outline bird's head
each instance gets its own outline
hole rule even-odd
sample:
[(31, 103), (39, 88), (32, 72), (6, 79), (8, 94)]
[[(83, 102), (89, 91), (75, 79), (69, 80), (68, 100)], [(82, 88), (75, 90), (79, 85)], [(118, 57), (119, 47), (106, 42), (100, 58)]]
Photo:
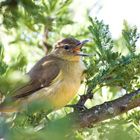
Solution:
[(55, 47), (53, 52), (56, 56), (61, 58), (64, 59), (71, 61), (79, 61), (81, 56), (88, 56), (88, 54), (85, 54), (81, 52), (81, 49), (86, 42), (88, 42), (88, 40), (80, 41), (74, 38), (67, 38), (63, 39), (59, 41), (55, 44)]

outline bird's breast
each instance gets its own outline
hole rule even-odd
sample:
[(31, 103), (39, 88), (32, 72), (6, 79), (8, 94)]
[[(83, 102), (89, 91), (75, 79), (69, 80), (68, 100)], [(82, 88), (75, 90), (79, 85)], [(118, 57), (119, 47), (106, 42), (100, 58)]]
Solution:
[(60, 75), (59, 76), (58, 80), (56, 81), (54, 85), (51, 86), (53, 92), (53, 90), (55, 91), (50, 94), (49, 94), (48, 98), (52, 104), (53, 104), (55, 109), (56, 109), (60, 108), (64, 106), (73, 99), (76, 93), (77, 93), (81, 83), (83, 72), (85, 68), (83, 63), (82, 61), (80, 62), (72, 62), (66, 63), (63, 67), (62, 65), (62, 70)]

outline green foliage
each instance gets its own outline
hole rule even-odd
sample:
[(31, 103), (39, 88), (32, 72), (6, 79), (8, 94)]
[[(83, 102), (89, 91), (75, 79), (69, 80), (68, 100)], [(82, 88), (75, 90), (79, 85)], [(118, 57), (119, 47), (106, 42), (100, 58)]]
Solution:
[[(35, 62), (45, 54), (42, 48), (41, 41), (42, 43), (42, 36), (47, 29), (49, 33), (47, 40), (50, 43), (54, 42), (63, 35), (68, 36), (74, 35), (71, 31), (64, 35), (62, 30), (67, 26), (71, 29), (77, 24), (74, 21), (72, 13), (77, 6), (70, 8), (72, 0), (47, 0), (49, 1), (42, 0), (38, 1), (16, 0), (3, 0), (0, 4), (0, 16), (2, 23), (0, 27), (1, 36), (0, 37), (0, 93), (5, 96), (11, 95), (14, 89), (24, 84), (28, 81), (28, 77), (23, 76), (31, 67)], [(78, 28), (74, 28), (75, 37), (81, 39), (92, 38), (92, 42), (83, 50), (88, 53), (95, 54), (91, 57), (83, 59), (87, 67), (87, 80), (85, 84), (95, 95), (98, 100), (95, 99), (87, 104), (87, 106), (92, 106), (99, 103), (116, 98), (120, 95), (122, 88), (129, 92), (140, 87), (140, 62), (139, 64), (140, 54), (137, 50), (137, 46), (136, 44), (139, 38), (139, 34), (136, 27), (130, 27), (126, 21), (124, 23), (124, 27), (121, 38), (117, 40), (113, 40), (108, 25), (105, 25), (103, 21), (100, 21), (96, 18), (89, 17), (89, 20)], [(0, 136), (1, 136), (8, 140), (25, 139), (33, 140), (38, 139), (44, 140), (49, 139), (71, 139), (82, 140), (80, 139), (115, 140), (116, 138), (123, 139), (139, 139), (140, 130), (139, 123), (140, 113), (136, 110), (117, 118), (102, 123), (93, 128), (73, 132), (69, 127), (70, 122), (64, 122), (61, 124), (56, 120), (65, 115), (71, 109), (66, 109), (49, 114), (50, 121), (55, 120), (55, 123), (50, 124), (48, 123), (47, 112), (43, 111), (33, 111), (41, 106), (37, 104), (32, 104), (27, 111), (17, 114), (15, 119), (14, 114), (9, 116), (4, 117), (0, 116)], [(103, 95), (102, 90), (103, 88), (107, 89), (106, 95)], [(74, 104), (77, 100), (76, 98), (73, 100)], [(88, 29), (84, 28), (90, 24)], [(81, 92), (84, 93), (85, 90)]]
[[(137, 132), (135, 127), (133, 121), (127, 120), (120, 118), (116, 118), (118, 119), (112, 119), (111, 121), (107, 121), (102, 123), (101, 124), (96, 126), (93, 131), (91, 131), (88, 129), (87, 128), (87, 133), (86, 135), (87, 139), (92, 139), (94, 136), (94, 139), (105, 140), (118, 140), (116, 139), (124, 140), (124, 138), (128, 140), (136, 140), (140, 138), (139, 136), (139, 132), (138, 131)], [(96, 131), (96, 135), (94, 134)], [(120, 120), (121, 119), (123, 120)]]
[[(102, 22), (104, 21), (98, 21), (96, 18), (93, 22), (93, 20), (94, 19), (90, 18), (91, 24), (89, 27), (90, 32), (92, 33), (93, 39), (93, 43), (95, 47), (94, 50), (96, 52), (94, 58), (90, 59), (89, 66), (88, 71), (89, 69), (88, 75), (89, 73), (90, 80), (88, 80), (89, 85), (93, 88), (105, 86), (111, 87), (114, 86), (119, 86), (129, 91), (139, 87), (139, 82), (140, 66), (139, 64), (140, 54), (136, 53), (135, 46), (136, 48), (136, 42), (138, 39), (139, 35), (137, 32), (137, 28), (129, 27), (126, 28), (126, 24), (125, 23), (125, 27), (122, 32), (122, 38), (126, 43), (127, 44), (121, 47), (125, 47), (131, 52), (127, 53), (129, 54), (123, 55), (123, 52), (120, 53), (116, 51), (117, 47), (112, 39), (109, 31), (109, 27)], [(91, 71), (95, 71), (92, 74)]]
[(4, 60), (5, 55), (6, 53), (4, 52), (4, 48), (1, 44), (0, 49), (0, 61), (1, 59), (0, 64), (0, 90), (3, 94), (7, 94), (8, 92), (12, 90), (16, 87), (28, 81), (27, 77), (23, 76), (21, 78), (21, 74), (20, 71), (23, 71), (25, 66), (27, 63), (26, 58), (21, 54), (15, 58), (13, 58), (13, 63), (12, 63), (8, 65)]
[(126, 21), (124, 21), (124, 30), (122, 30), (122, 34), (124, 41), (125, 45), (128, 49), (130, 53), (135, 55), (136, 47), (136, 43), (138, 40), (140, 36), (140, 34), (137, 33), (137, 27), (130, 28)]
[(1, 65), (0, 70), (0, 75), (3, 75), (5, 73), (8, 66), (7, 65), (3, 60), (4, 56), (4, 48), (2, 44), (0, 44), (0, 67)]

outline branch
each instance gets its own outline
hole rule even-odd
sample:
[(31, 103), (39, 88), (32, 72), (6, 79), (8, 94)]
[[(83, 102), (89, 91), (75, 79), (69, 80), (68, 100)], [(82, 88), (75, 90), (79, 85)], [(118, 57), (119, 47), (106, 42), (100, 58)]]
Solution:
[(104, 103), (100, 105), (95, 106), (89, 109), (85, 110), (81, 112), (73, 112), (67, 115), (63, 118), (59, 120), (58, 120), (61, 125), (61, 121), (63, 124), (66, 120), (71, 122), (69, 126), (75, 129), (78, 129), (87, 127), (91, 127), (91, 125), (98, 123), (107, 119), (109, 119), (126, 112), (134, 108), (139, 106), (140, 104), (140, 89), (139, 89), (135, 91), (125, 95), (117, 99), (107, 102)]
[(0, 8), (2, 8), (4, 6), (16, 7), (18, 3), (17, 0), (7, 0), (0, 2)]
[(46, 27), (43, 38), (43, 44), (45, 48), (46, 54), (48, 54), (48, 53), (52, 48), (52, 44), (51, 46), (48, 42), (49, 34), (48, 36), (49, 32), (49, 31)]

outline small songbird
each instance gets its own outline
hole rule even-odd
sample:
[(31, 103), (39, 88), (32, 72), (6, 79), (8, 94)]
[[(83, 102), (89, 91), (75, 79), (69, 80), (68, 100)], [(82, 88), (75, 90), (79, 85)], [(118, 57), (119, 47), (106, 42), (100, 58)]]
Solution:
[(49, 107), (44, 107), (43, 105), (43, 109), (45, 108), (49, 110), (56, 110), (61, 108), (68, 104), (74, 97), (76, 94), (84, 77), (83, 71), (84, 73), (85, 68), (84, 64), (81, 58), (81, 56), (88, 56), (88, 55), (81, 52), (82, 45), (83, 46), (89, 40), (85, 40), (81, 42), (79, 40), (72, 38), (66, 38), (59, 41), (54, 45), (54, 50), (37, 62), (33, 67), (27, 74), (28, 75), (30, 79), (28, 83), (24, 86), (16, 90), (15, 94), (11, 98), (11, 102), (14, 102), (13, 105), (6, 105), (3, 102), (0, 106), (0, 112), (17, 112), (21, 111), (23, 106), (27, 106), (33, 102), (38, 103), (38, 102), (47, 103), (49, 104)]

